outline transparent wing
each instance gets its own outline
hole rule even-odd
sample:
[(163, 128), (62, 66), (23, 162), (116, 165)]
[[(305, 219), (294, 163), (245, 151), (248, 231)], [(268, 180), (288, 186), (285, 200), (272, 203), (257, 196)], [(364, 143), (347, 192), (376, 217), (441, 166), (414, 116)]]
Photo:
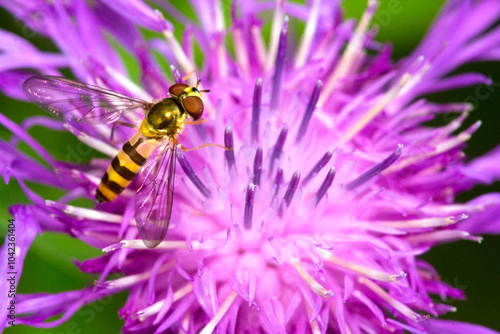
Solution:
[(66, 121), (80, 122), (93, 124), (102, 123), (110, 123), (115, 121), (125, 112), (137, 109), (148, 109), (152, 104), (140, 99), (126, 96), (110, 90), (60, 77), (43, 75), (36, 75), (27, 79), (23, 85), (23, 89), (28, 99), (46, 111), (62, 118)]
[(164, 238), (168, 229), (172, 211), (174, 189), (176, 158), (176, 148), (172, 141), (168, 146), (155, 149), (157, 155), (153, 158), (149, 158), (139, 175), (139, 187), (137, 191), (135, 202), (135, 216), (140, 235), (147, 247), (152, 248), (156, 247)]

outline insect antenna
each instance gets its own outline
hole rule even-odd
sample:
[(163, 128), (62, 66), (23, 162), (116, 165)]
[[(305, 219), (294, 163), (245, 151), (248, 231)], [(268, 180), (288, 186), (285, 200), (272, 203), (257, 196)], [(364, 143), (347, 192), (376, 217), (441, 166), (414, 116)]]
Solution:
[[(199, 84), (200, 86), (201, 80), (202, 79), (198, 79), (197, 83), (195, 87), (196, 88), (198, 88)], [(205, 92), (210, 92), (210, 90), (199, 90), (200, 93)]]

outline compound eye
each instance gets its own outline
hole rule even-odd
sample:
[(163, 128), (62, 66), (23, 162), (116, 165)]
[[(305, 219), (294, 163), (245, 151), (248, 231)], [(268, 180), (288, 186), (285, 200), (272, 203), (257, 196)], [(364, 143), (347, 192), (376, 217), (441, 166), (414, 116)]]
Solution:
[(204, 106), (202, 100), (197, 96), (187, 96), (186, 98), (182, 99), (182, 103), (187, 113), (195, 120), (197, 120), (202, 117), (204, 109)]
[(179, 96), (187, 87), (189, 87), (188, 85), (181, 83), (177, 83), (170, 86), (169, 91), (169, 93), (175, 96)]

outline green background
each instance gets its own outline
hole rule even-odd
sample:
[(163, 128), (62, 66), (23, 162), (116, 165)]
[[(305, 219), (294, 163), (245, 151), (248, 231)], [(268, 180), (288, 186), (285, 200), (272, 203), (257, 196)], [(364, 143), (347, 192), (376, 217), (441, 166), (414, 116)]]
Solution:
[[(456, 313), (447, 314), (445, 318), (475, 323), (500, 330), (500, 318), (497, 313), (500, 296), (500, 236), (485, 236), (482, 244), (463, 241), (435, 247), (423, 257), (437, 269), (443, 280), (456, 287), (464, 289), (467, 296), (467, 301), (448, 301), (459, 309)], [(38, 236), (28, 254), (18, 289), (20, 293), (51, 292), (79, 289), (85, 286), (91, 286), (94, 278), (83, 274), (73, 265), (72, 258), (82, 260), (100, 255), (101, 252), (67, 236), (46, 233), (42, 236)], [(400, 1), (401, 13), (387, 15), (393, 0), (381, 1), (379, 15), (374, 18), (380, 29), (376, 40), (393, 43), (393, 58), (398, 59), (409, 55), (422, 38), (430, 23), (444, 2), (443, 0)], [(125, 302), (126, 292), (107, 300), (86, 306), (66, 324), (57, 328), (44, 330), (23, 327), (9, 328), (4, 333), (120, 333), (121, 322), (118, 318), (117, 311)], [(480, 118), (484, 123), (468, 143), (466, 152), (469, 157), (480, 156), (500, 143), (500, 132), (497, 127), (500, 122), (500, 92), (494, 91), (491, 96), (481, 101), (464, 126), (468, 126)], [(80, 148), (79, 142), (69, 134), (34, 128), (30, 132), (56, 159), (68, 159), (68, 147)], [(0, 181), (0, 222), (6, 222), (10, 218), (7, 209), (11, 204), (28, 202), (17, 183), (11, 180), (8, 186)], [(19, 102), (0, 95), (0, 111), (18, 123), (28, 116), (44, 113), (35, 106)], [(429, 96), (429, 99), (439, 102), (464, 101), (467, 97), (477, 95), (474, 87)], [(500, 70), (499, 63), (471, 64), (459, 71), (474, 71), (481, 72), (492, 78), (494, 82), (500, 82)], [(0, 8), (0, 28), (10, 30), (22, 36), (23, 24)], [(349, 0), (344, 5), (347, 17), (359, 18), (366, 6), (366, 2)], [(485, 192), (500, 191), (499, 183), (489, 187), (479, 187), (459, 197), (459, 201), (465, 201)], [(45, 199), (57, 199), (62, 192), (33, 184), (28, 185)], [(39, 36), (32, 36), (30, 41), (41, 49), (56, 51), (51, 42)], [(10, 138), (9, 132), (0, 125), (0, 136), (3, 140)], [(131, 77), (137, 77), (137, 67), (130, 65)], [(6, 224), (2, 224), (0, 231), (3, 240)], [(297, 32), (303, 31), (303, 24), (297, 24)], [(86, 158), (94, 157), (98, 154), (92, 151)], [(29, 152), (30, 148), (25, 145), (20, 147)]]

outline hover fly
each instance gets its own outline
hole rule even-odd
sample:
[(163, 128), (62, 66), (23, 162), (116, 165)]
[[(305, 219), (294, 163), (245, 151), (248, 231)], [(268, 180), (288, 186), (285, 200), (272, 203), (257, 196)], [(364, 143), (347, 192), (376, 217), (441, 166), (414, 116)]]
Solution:
[(198, 90), (199, 80), (195, 87), (180, 83), (173, 84), (169, 89), (169, 97), (153, 103), (131, 97), (103, 88), (78, 82), (61, 77), (42, 75), (36, 75), (27, 79), (22, 86), (27, 98), (44, 110), (61, 118), (67, 122), (77, 122), (91, 124), (115, 123), (123, 113), (139, 109), (144, 110), (144, 118), (137, 132), (126, 142), (105, 173), (96, 191), (96, 202), (108, 202), (117, 197), (131, 182), (138, 173), (139, 177), (135, 205), (135, 216), (140, 236), (146, 245), (151, 248), (157, 246), (164, 238), (169, 225), (173, 205), (177, 142), (177, 137), (182, 131), (185, 125), (204, 123), (202, 117), (204, 109), (201, 94), (210, 90)]

